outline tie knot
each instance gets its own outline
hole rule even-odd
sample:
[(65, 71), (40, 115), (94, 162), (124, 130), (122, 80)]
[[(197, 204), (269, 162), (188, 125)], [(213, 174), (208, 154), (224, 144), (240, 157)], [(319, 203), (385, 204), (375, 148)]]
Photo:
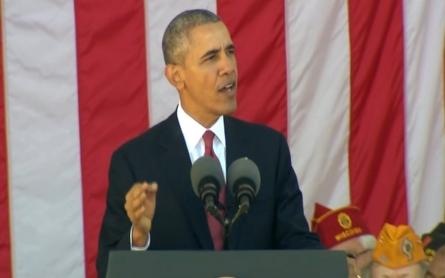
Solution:
[(211, 130), (206, 130), (204, 134), (203, 133), (203, 138), (205, 142), (209, 142), (213, 141), (213, 139), (215, 135)]
[(203, 138), (205, 146), (205, 155), (210, 156), (214, 156), (212, 155), (213, 149), (213, 140), (215, 135), (212, 131), (208, 130), (203, 134)]

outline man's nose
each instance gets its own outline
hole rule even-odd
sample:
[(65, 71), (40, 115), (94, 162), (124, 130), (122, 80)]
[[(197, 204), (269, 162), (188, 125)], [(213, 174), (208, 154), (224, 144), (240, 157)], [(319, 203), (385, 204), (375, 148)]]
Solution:
[(219, 71), (220, 76), (221, 75), (225, 75), (230, 74), (234, 72), (236, 68), (236, 61), (234, 56), (232, 55), (234, 54), (223, 54), (220, 60)]

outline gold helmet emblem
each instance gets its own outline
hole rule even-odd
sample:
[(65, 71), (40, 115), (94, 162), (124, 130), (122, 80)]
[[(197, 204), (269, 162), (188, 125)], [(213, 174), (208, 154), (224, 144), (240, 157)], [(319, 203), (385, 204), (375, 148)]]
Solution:
[(338, 221), (341, 227), (345, 228), (343, 229), (347, 229), (351, 228), (352, 224), (351, 218), (345, 213), (340, 213), (338, 216)]
[(402, 244), (402, 250), (403, 254), (407, 257), (408, 261), (411, 261), (413, 258), (413, 244), (408, 238), (404, 238)]

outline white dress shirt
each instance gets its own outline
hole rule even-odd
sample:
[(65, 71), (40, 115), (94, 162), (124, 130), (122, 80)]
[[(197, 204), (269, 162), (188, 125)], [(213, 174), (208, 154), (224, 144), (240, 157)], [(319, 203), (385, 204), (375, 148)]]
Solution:
[(177, 110), (177, 114), (180, 127), (185, 140), (192, 164), (199, 158), (204, 155), (205, 150), (205, 146), (204, 141), (202, 137), (207, 130), (211, 130), (215, 135), (213, 142), (213, 150), (219, 160), (221, 167), (223, 171), (224, 177), (226, 176), (226, 145), (224, 124), (224, 120), (223, 116), (220, 116), (213, 126), (208, 129), (204, 127), (187, 114), (182, 108), (180, 103)]
[[(177, 115), (180, 127), (185, 140), (190, 158), (192, 164), (205, 153), (205, 145), (202, 136), (207, 130), (211, 130), (215, 135), (213, 142), (213, 151), (218, 158), (226, 180), (226, 144), (224, 124), (224, 120), (223, 116), (220, 116), (213, 126), (208, 129), (204, 127), (187, 114), (183, 109), (180, 102), (177, 111)], [(147, 249), (150, 244), (150, 233), (148, 236), (147, 244), (142, 247), (134, 247), (132, 244), (132, 237), (133, 225), (130, 232), (130, 242), (131, 250), (136, 251), (142, 251)]]

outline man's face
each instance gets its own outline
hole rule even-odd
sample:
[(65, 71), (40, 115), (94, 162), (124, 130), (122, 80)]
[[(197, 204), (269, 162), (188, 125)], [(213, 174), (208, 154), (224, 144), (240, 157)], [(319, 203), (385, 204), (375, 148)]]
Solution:
[(430, 266), (425, 277), (430, 278), (445, 278), (445, 256), (436, 255), (431, 262)]
[(237, 82), (237, 68), (233, 43), (226, 27), (222, 22), (217, 22), (203, 25), (193, 28), (190, 33), (189, 39), (189, 45), (186, 49), (184, 64), (181, 68), (181, 72), (184, 83), (180, 90), (181, 103), (185, 111), (196, 120), (204, 125), (212, 124), (221, 115), (228, 115), (234, 112), (237, 106), (236, 100)]
[(357, 237), (345, 241), (332, 247), (331, 249), (334, 250), (342, 250), (354, 256), (355, 257), (357, 267), (360, 273), (362, 272), (363, 268), (370, 264), (372, 260), (372, 250), (366, 250), (362, 244), (358, 237)]
[(422, 272), (422, 268), (419, 263), (404, 267), (400, 268), (392, 269), (376, 263), (374, 263), (371, 270), (371, 277), (374, 278), (422, 278), (423, 274)]

